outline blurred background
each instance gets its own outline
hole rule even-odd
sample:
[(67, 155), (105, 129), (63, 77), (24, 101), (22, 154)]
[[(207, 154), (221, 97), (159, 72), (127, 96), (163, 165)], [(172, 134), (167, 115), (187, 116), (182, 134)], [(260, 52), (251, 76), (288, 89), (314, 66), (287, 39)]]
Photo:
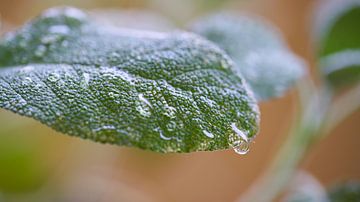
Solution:
[[(261, 103), (261, 131), (247, 155), (241, 156), (232, 151), (202, 152), (187, 154), (160, 154), (136, 149), (105, 145), (62, 135), (31, 119), (22, 117), (0, 109), (0, 201), (45, 201), (90, 202), (125, 201), (185, 201), (189, 202), (208, 201), (235, 201), (265, 169), (282, 143), (290, 126), (292, 115), (296, 109), (296, 92), (288, 92), (285, 97)], [(317, 1), (311, 0), (150, 0), (0, 0), (1, 33), (13, 30), (48, 7), (63, 5), (70, 5), (85, 9), (113, 9), (110, 14), (117, 15), (130, 19), (135, 15), (139, 24), (135, 24), (119, 21), (120, 25), (140, 28), (166, 30), (176, 27), (181, 29), (191, 20), (210, 12), (227, 9), (243, 12), (251, 12), (265, 17), (280, 29), (292, 50), (308, 62), (312, 75), (317, 74), (311, 37), (312, 15)], [(324, 140), (312, 147), (300, 167), (315, 176), (321, 184), (328, 186), (348, 180), (360, 180), (360, 111), (358, 110), (337, 128)], [(138, 16), (140, 10), (146, 10), (146, 15)], [(118, 8), (121, 12), (113, 10)]]

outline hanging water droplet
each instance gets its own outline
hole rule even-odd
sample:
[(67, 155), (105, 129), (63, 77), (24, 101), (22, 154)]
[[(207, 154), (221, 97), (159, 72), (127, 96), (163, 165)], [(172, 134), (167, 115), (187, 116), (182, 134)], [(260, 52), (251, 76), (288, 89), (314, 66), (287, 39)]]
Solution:
[(241, 155), (244, 155), (248, 153), (250, 149), (250, 143), (243, 140), (238, 140), (240, 141), (235, 141), (232, 146), (235, 152)]
[(233, 123), (232, 122), (231, 127), (234, 132), (234, 133), (229, 136), (229, 141), (231, 146), (234, 150), (237, 153), (243, 155), (248, 153), (250, 149), (250, 143), (248, 138), (246, 134), (238, 128), (237, 127), (235, 123)]
[(214, 138), (214, 135), (206, 130), (203, 130), (204, 135), (205, 135), (210, 138)]
[(48, 76), (48, 80), (51, 82), (57, 82), (60, 78), (60, 76), (58, 74), (54, 73), (53, 73)]

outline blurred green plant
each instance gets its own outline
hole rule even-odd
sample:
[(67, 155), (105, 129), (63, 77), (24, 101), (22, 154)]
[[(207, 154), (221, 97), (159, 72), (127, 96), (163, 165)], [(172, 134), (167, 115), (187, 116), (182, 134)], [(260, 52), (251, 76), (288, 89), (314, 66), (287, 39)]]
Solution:
[(329, 194), (331, 201), (332, 202), (359, 202), (360, 200), (360, 184), (357, 182), (345, 182), (347, 183), (338, 184), (333, 187), (329, 190)]

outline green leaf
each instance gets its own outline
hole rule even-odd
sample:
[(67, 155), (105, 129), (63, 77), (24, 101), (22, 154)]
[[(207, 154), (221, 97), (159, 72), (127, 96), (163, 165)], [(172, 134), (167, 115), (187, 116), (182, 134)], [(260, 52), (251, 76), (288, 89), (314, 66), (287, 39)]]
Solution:
[(360, 200), (360, 184), (359, 182), (351, 181), (353, 182), (348, 182), (341, 184), (339, 184), (333, 187), (329, 190), (329, 194), (330, 200), (332, 202), (359, 202)]
[(291, 182), (287, 188), (287, 190), (284, 195), (282, 202), (329, 202), (326, 191), (322, 185), (314, 176), (307, 172), (302, 170), (300, 170), (294, 177)]
[(244, 146), (244, 140), (251, 141), (257, 133), (259, 114), (256, 102), (242, 80), (231, 71), (232, 62), (223, 51), (210, 43), (194, 35), (180, 32), (174, 33), (138, 32), (107, 27), (92, 23), (84, 13), (74, 8), (58, 8), (49, 10), (16, 32), (8, 35), (0, 43), (0, 82), (0, 107), (7, 109), (19, 114), (34, 118), (60, 132), (104, 143), (131, 146), (159, 152), (185, 152), (214, 150)]
[(266, 100), (273, 97), (279, 97), (288, 89), (304, 74), (304, 64), (302, 60), (290, 52), (280, 34), (269, 24), (262, 19), (253, 16), (239, 15), (232, 13), (221, 13), (205, 17), (197, 21), (191, 26), (191, 30), (216, 43), (229, 54), (236, 64), (235, 70), (240, 77), (244, 76), (259, 100)]
[(323, 73), (334, 87), (340, 87), (352, 84), (360, 80), (360, 61), (359, 57), (360, 49), (360, 29), (359, 25), (360, 19), (360, 2), (352, 0), (336, 1), (332, 0), (321, 3), (317, 12), (315, 27), (315, 34), (318, 44), (318, 53), (321, 61), (320, 65)]
[(327, 77), (327, 78), (334, 87), (340, 87), (355, 83), (360, 80), (360, 49), (358, 50), (346, 50), (338, 52), (322, 58), (321, 61), (320, 66), (323, 67), (323, 72)]

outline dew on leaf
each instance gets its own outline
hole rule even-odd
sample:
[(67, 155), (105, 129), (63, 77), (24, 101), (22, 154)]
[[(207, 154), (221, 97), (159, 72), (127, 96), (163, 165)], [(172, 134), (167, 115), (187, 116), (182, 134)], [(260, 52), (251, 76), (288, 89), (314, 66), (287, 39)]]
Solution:
[(141, 92), (138, 96), (140, 101), (141, 101), (148, 106), (151, 107), (151, 103), (144, 97), (142, 93)]
[(204, 135), (205, 135), (210, 138), (214, 138), (214, 135), (210, 132), (206, 131), (208, 130), (203, 130)]
[(49, 75), (47, 79), (51, 82), (57, 82), (60, 78), (60, 76), (58, 74), (54, 73), (53, 73)]
[(173, 106), (169, 106), (167, 107), (166, 108), (166, 112), (165, 110), (164, 115), (170, 118), (174, 118), (177, 116), (175, 116), (177, 111), (176, 108), (172, 107)]
[(176, 122), (172, 121), (170, 121), (166, 126), (167, 130), (170, 131), (174, 131), (175, 130), (177, 126)]

